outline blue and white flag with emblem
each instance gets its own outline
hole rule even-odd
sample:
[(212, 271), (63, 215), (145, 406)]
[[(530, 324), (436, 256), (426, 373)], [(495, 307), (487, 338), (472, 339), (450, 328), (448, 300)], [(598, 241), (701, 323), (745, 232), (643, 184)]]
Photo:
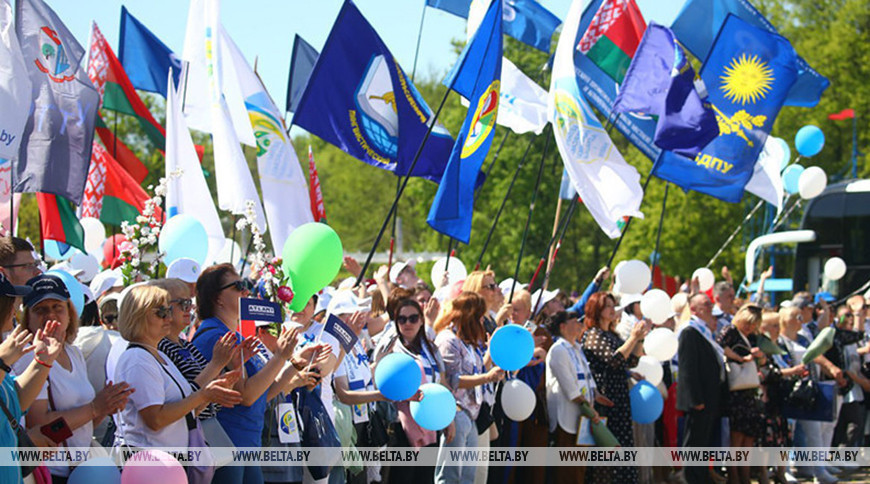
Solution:
[(549, 96), (549, 111), (554, 134), (559, 151), (572, 184), (590, 213), (601, 228), (609, 237), (614, 238), (620, 235), (618, 223), (625, 216), (643, 218), (640, 208), (643, 192), (637, 170), (626, 162), (616, 148), (583, 96), (578, 81), (581, 71), (575, 66), (574, 49), (582, 33), (579, 28), (584, 0), (573, 0), (556, 50)]
[[(403, 176), (407, 173), (434, 117), (433, 113), (376, 32), (350, 0), (344, 2), (310, 77), (295, 112), (293, 124), (299, 126), (368, 164)], [(446, 129), (440, 124), (436, 124), (423, 149), (412, 175), (435, 181), (440, 180), (449, 156), (453, 141)]]
[(492, 2), (480, 26), (472, 39), (466, 46), (444, 83), (448, 87), (471, 101), (465, 121), (458, 136), (426, 221), (435, 230), (467, 244), (470, 240), (475, 186), (483, 163), (490, 148), (494, 135), (500, 95), (500, 79), (502, 63), (502, 1)]

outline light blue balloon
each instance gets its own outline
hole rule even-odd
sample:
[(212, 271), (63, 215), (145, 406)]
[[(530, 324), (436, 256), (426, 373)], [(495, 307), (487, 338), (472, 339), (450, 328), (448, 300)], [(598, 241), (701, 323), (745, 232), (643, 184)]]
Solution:
[(46, 274), (54, 275), (60, 278), (66, 287), (70, 295), (70, 298), (79, 316), (81, 316), (85, 303), (85, 300), (82, 285), (76, 278), (67, 272), (59, 269), (55, 269), (46, 272)]
[(410, 402), (410, 410), (412, 417), (416, 423), (426, 430), (435, 431), (439, 431), (447, 427), (454, 419), (456, 412), (456, 402), (452, 393), (445, 386), (435, 383), (427, 383), (419, 386), (424, 396), (420, 402)]
[(508, 324), (498, 329), (494, 332), (490, 341), (490, 353), (493, 363), (500, 368), (506, 371), (516, 371), (524, 367), (531, 361), (534, 351), (534, 339), (531, 333), (521, 326), (514, 324)]
[(803, 166), (796, 164), (794, 165), (788, 166), (782, 174), (783, 183), (785, 189), (788, 193), (793, 195), (799, 193), (799, 179), (804, 170)]
[(630, 402), (632, 418), (636, 423), (645, 424), (655, 422), (661, 414), (663, 410), (663, 399), (658, 389), (646, 380), (642, 380), (631, 389), (630, 394)]
[(70, 474), (68, 480), (68, 484), (91, 484), (95, 483), (104, 484), (119, 484), (121, 481), (121, 473), (110, 457), (102, 457), (89, 460), (76, 467)]
[(44, 239), (43, 243), (45, 251), (45, 255), (50, 258), (59, 261), (68, 259), (79, 251), (75, 248), (65, 243), (49, 239)]
[(798, 151), (802, 156), (811, 157), (819, 153), (822, 149), (825, 142), (825, 138), (821, 129), (813, 125), (806, 125), (799, 130), (795, 137), (795, 144)]
[(166, 255), (163, 261), (167, 266), (176, 260), (182, 258), (191, 258), (203, 266), (208, 252), (208, 235), (202, 224), (192, 216), (184, 214), (180, 214), (172, 217), (165, 223), (160, 233), (158, 241), (158, 249)]
[(388, 400), (401, 401), (411, 398), (421, 385), (422, 377), (421, 370), (414, 358), (406, 354), (400, 353), (391, 353), (383, 358), (376, 366), (374, 378), (377, 388)]
[(785, 140), (781, 138), (777, 138), (777, 142), (781, 145), (784, 155), (783, 159), (781, 160), (781, 164), (780, 171), (784, 170), (788, 165), (791, 159), (791, 152), (790, 148), (788, 144)]

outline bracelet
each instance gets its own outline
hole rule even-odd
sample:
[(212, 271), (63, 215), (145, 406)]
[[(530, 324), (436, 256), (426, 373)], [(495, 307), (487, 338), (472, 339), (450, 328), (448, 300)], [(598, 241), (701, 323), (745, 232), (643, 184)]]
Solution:
[(1, 370), (7, 373), (11, 373), (12, 371), (11, 367), (8, 365), (0, 358), (0, 370)]
[(40, 365), (49, 369), (51, 369), (53, 365), (45, 363), (46, 362), (41, 361), (38, 357), (34, 357), (34, 361), (35, 361)]

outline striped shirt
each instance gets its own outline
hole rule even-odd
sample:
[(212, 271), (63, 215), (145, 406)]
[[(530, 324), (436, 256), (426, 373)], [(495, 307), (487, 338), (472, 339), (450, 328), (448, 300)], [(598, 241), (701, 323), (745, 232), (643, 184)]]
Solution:
[[(194, 381), (207, 365), (208, 361), (192, 343), (179, 339), (180, 344), (174, 342), (164, 337), (158, 344), (158, 350), (164, 353), (176, 366), (185, 378), (196, 391), (200, 388)], [(215, 404), (209, 403), (198, 416), (199, 420), (204, 420), (215, 417), (217, 412), (221, 408)]]

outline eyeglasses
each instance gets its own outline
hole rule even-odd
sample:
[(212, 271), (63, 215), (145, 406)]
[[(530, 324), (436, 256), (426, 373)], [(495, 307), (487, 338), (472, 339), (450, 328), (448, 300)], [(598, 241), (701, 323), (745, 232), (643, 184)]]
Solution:
[(408, 316), (402, 316), (400, 315), (396, 317), (396, 322), (398, 325), (402, 325), (406, 323), (415, 324), (419, 322), (420, 318), (420, 314), (415, 314)]
[(155, 313), (158, 317), (162, 319), (166, 319), (170, 317), (172, 314), (172, 307), (170, 306), (162, 306), (155, 308)]
[(240, 292), (248, 291), (251, 289), (246, 281), (242, 279), (237, 280), (225, 285), (220, 288), (220, 292), (231, 287), (235, 289)]
[(106, 323), (110, 324), (114, 324), (114, 322), (118, 320), (118, 315), (112, 314), (104, 316), (102, 318)]
[(38, 269), (42, 267), (42, 261), (33, 261), (34, 262), (16, 264), (5, 265), (1, 267), (8, 268), (13, 268), (22, 267), (27, 268), (33, 270)]
[(178, 304), (182, 311), (189, 311), (193, 303), (192, 299), (188, 298), (181, 298), (175, 299), (169, 301), (170, 305)]

